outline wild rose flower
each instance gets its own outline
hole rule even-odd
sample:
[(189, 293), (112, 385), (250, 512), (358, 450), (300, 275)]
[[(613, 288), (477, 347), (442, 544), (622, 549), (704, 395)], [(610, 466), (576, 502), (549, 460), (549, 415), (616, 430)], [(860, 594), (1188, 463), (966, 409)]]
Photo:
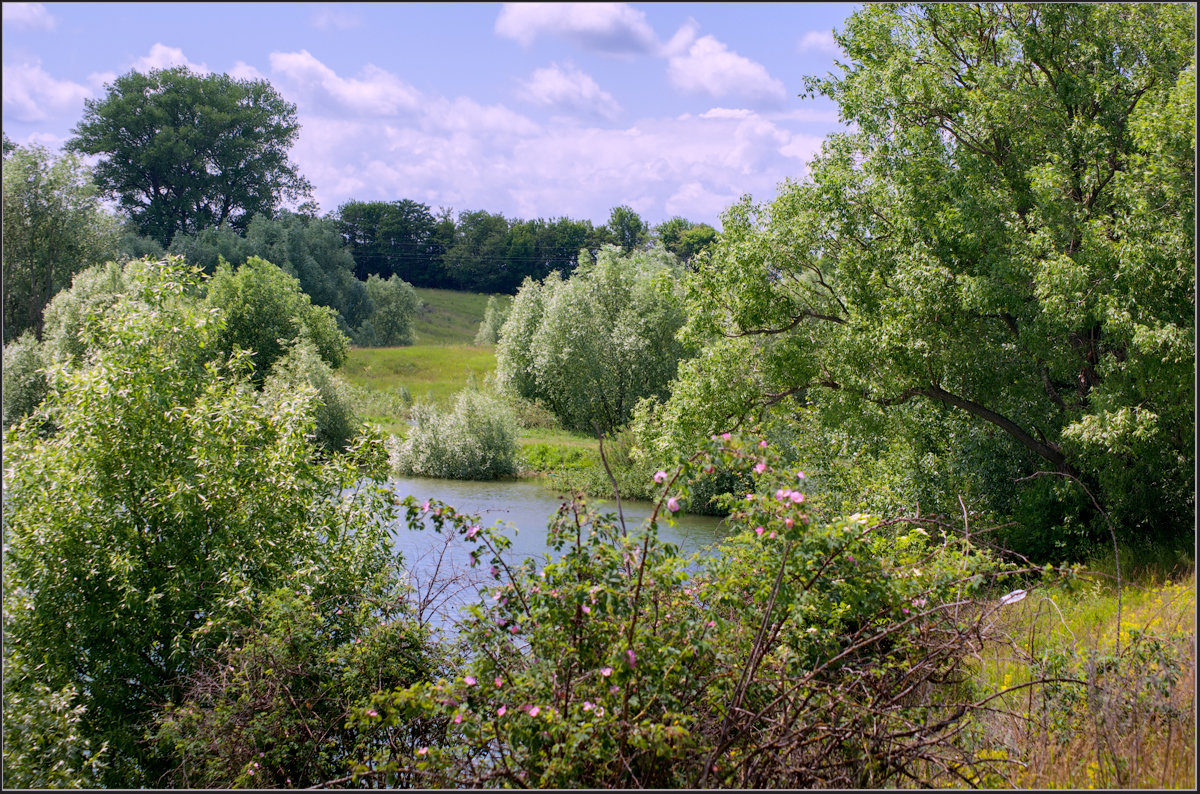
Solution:
[(661, 470), (656, 472), (654, 476), (654, 482), (662, 484), (668, 478), (667, 472)]
[(731, 438), (731, 434), (727, 432), (726, 433), (722, 433), (721, 436), (723, 440), (730, 440)]
[(787, 517), (784, 521), (786, 527), (790, 529), (794, 526), (794, 521), (791, 517)]
[(755, 465), (755, 469), (756, 473), (762, 473), (766, 471), (767, 467), (765, 463), (761, 462)]
[(757, 526), (755, 530), (756, 534), (761, 536), (765, 531), (765, 528), (762, 526)]
[(498, 708), (496, 712), (498, 716), (503, 717), (507, 710), (506, 706), (502, 705), (502, 706)]
[(366, 711), (366, 714), (371, 717), (378, 717), (379, 713), (374, 709), (370, 709)]
[(582, 611), (585, 613), (590, 613), (590, 606), (586, 605), (582, 605)]
[(456, 724), (460, 724), (462, 721), (462, 712), (455, 714), (453, 721)]
[(765, 439), (764, 440), (760, 440), (759, 445), (760, 448), (765, 448), (769, 445)]
[(800, 480), (802, 480), (806, 478), (806, 474), (802, 471), (798, 471), (796, 477)]
[(476, 525), (471, 525), (473, 526), (469, 527), (465, 535), (466, 539), (471, 539), (477, 534), (480, 529), (480, 527)]
[(536, 717), (540, 712), (540, 707), (534, 705), (528, 712), (531, 717)]
[(680, 508), (678, 501), (675, 497), (670, 497), (667, 501), (667, 507), (670, 512), (677, 512)]
[(497, 687), (502, 687), (503, 683), (503, 680), (501, 676), (496, 676), (494, 679), (494, 685)]
[(422, 756), (426, 755), (428, 752), (428, 747), (422, 747), (417, 750), (417, 755)]
[(611, 675), (612, 671), (612, 667), (605, 667), (600, 670), (602, 676), (607, 677)]
[(582, 705), (583, 711), (589, 711), (593, 709), (593, 704), (589, 701), (585, 700)]
[(634, 651), (631, 649), (627, 649), (625, 653), (627, 662), (631, 668), (635, 667), (636, 663), (636, 657)]
[(792, 502), (797, 504), (803, 502), (805, 498), (803, 493), (797, 491), (793, 491), (790, 496)]
[(468, 686), (475, 686), (477, 683), (477, 679), (472, 676), (465, 676), (464, 683)]

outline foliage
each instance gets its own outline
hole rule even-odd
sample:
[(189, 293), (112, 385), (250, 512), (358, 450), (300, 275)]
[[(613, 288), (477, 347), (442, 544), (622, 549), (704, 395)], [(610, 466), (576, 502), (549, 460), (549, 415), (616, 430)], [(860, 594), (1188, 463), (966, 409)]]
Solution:
[(502, 215), (481, 210), (459, 212), (453, 239), (448, 245), (443, 258), (446, 270), (453, 285), (459, 289), (492, 293), (509, 291), (520, 282), (523, 274), (510, 268), (506, 256), (508, 245), (509, 221)]
[(493, 345), (497, 343), (500, 330), (507, 318), (510, 306), (507, 302), (503, 305), (497, 300), (497, 296), (489, 296), (484, 315), (474, 340), (475, 345)]
[(168, 706), (157, 719), (156, 742), (171, 749), (181, 761), (168, 778), (180, 788), (302, 788), (343, 777), (354, 765), (364, 763), (375, 748), (402, 742), (412, 726), (363, 730), (347, 721), (351, 713), (366, 707), (371, 693), (430, 679), (436, 659), (410, 616), (405, 599), (371, 597), (371, 593), (344, 593), (319, 601), (308, 594), (285, 587), (257, 598), (241, 619), (241, 625), (189, 679), (181, 704)]
[[(75, 694), (71, 709), (82, 705), (76, 735), (96, 749), (107, 743), (105, 786), (152, 786), (175, 764), (167, 753), (145, 744), (144, 735), (162, 705), (181, 701), (180, 678), (194, 671), (199, 659), (229, 633), (254, 595), (286, 586), (311, 592), (315, 601), (357, 591), (391, 564), (387, 541), (390, 495), (372, 484), (382, 477), (381, 441), (364, 435), (349, 454), (318, 465), (311, 442), (314, 390), (302, 388), (270, 408), (262, 404), (248, 385), (249, 363), (242, 353), (213, 361), (223, 331), (220, 317), (197, 299), (203, 285), (198, 274), (170, 261), (145, 265), (143, 277), (96, 322), (85, 366), (52, 368), (49, 396), (29, 419), (6, 431), (4, 442), (4, 639), (6, 692)], [(5, 743), (6, 760), (54, 757)], [(35, 425), (51, 418), (58, 429), (52, 437), (40, 437)], [(31, 780), (48, 770), (25, 770), (21, 774)]]
[(445, 287), (447, 281), (441, 259), (449, 239), (442, 239), (441, 228), (427, 205), (406, 199), (392, 202), (375, 202), (349, 201), (337, 209), (337, 225), (353, 256), (356, 278), (365, 281), (371, 274), (386, 279), (396, 275), (417, 287)]
[(411, 408), (412, 425), (405, 440), (390, 439), (389, 458), (392, 468), (397, 474), (463, 480), (486, 480), (515, 476), (517, 471), (516, 426), (508, 406), (500, 399), (474, 388), (466, 388), (461, 391), (451, 410), (443, 412), (430, 403), (418, 403)]
[(372, 274), (366, 281), (367, 296), (373, 308), (370, 315), (358, 328), (355, 333), (356, 344), (369, 347), (388, 347), (414, 344), (414, 320), (421, 307), (421, 302), (412, 286), (397, 275), (384, 279)]
[(41, 337), (44, 309), (56, 293), (68, 285), (74, 274), (115, 255), (118, 235), (117, 222), (101, 207), (90, 169), (77, 157), (68, 153), (54, 158), (42, 146), (15, 147), (3, 157), (3, 340), (7, 344), (29, 329)]
[(265, 405), (275, 406), (292, 400), (298, 392), (306, 388), (315, 389), (317, 399), (313, 406), (315, 443), (328, 453), (346, 450), (360, 430), (361, 421), (355, 414), (345, 387), (309, 341), (301, 340), (275, 362), (263, 385), (262, 398)]
[(675, 216), (653, 228), (653, 233), (655, 238), (665, 249), (679, 257), (682, 262), (688, 262), (712, 245), (718, 236), (717, 230), (707, 224), (696, 224), (680, 216)]
[(522, 397), (543, 403), (559, 418), (565, 428), (582, 432), (609, 432), (626, 423), (636, 402), (646, 396), (663, 395), (685, 350), (674, 338), (685, 317), (675, 290), (672, 257), (657, 252), (639, 252), (623, 257), (614, 247), (606, 247), (594, 263), (585, 263), (566, 281), (553, 274), (542, 282), (526, 281), (515, 299), (496, 348), (498, 381)]
[[(810, 80), (810, 89), (834, 99), (857, 131), (828, 138), (805, 183), (789, 183), (768, 206), (742, 201), (725, 212), (722, 235), (688, 283), (688, 337), (704, 350), (685, 368), (662, 415), (702, 435), (768, 411), (786, 416), (810, 409), (811, 424), (836, 437), (844, 427), (886, 429), (920, 481), (922, 470), (962, 470), (973, 496), (1024, 520), (1027, 536), (1072, 544), (1077, 551), (1109, 534), (1109, 522), (1124, 538), (1191, 539), (1194, 401), (1194, 128), (1194, 29), (1192, 14), (1167, 5), (870, 5), (853, 14), (839, 40), (847, 56), (840, 76)], [(966, 444), (938, 430), (947, 415), (973, 427)], [(848, 439), (851, 449), (873, 443), (865, 431)], [(896, 427), (935, 422), (906, 438)], [(927, 507), (946, 512), (958, 506), (952, 498)]]
[(633, 209), (626, 205), (621, 205), (611, 209), (607, 228), (613, 238), (613, 242), (620, 247), (623, 254), (628, 254), (635, 250), (642, 248), (649, 240), (649, 227)]
[(505, 537), (433, 502), (407, 501), (410, 524), (422, 517), (474, 544), (472, 560), (490, 566), (496, 584), (486, 589), (461, 628), (476, 652), (449, 678), (380, 695), (356, 716), (359, 725), (399, 726), (418, 719), (440, 727), (415, 749), (385, 749), (362, 772), (391, 785), (565, 787), (872, 787), (912, 780), (926, 783), (951, 770), (988, 768), (990, 761), (954, 744), (954, 737), (975, 707), (961, 697), (965, 665), (989, 626), (991, 609), (968, 605), (1004, 567), (951, 537), (932, 539), (925, 530), (858, 516), (822, 525), (809, 521), (795, 471), (775, 469), (778, 459), (770, 447), (720, 437), (688, 465), (702, 470), (719, 464), (757, 476), (757, 487), (732, 514), (738, 530), (716, 555), (689, 562), (656, 538), (656, 521), (677, 508), (679, 475), (660, 474), (658, 506), (647, 527), (628, 534), (612, 515), (597, 515), (578, 500), (564, 505), (548, 529), (557, 559), (540, 567), (530, 559), (515, 567), (504, 559)]
[(7, 427), (31, 413), (41, 402), (45, 396), (47, 387), (42, 348), (31, 331), (26, 331), (19, 338), (3, 346), (3, 426)]
[(208, 282), (205, 300), (209, 307), (220, 309), (225, 324), (215, 339), (218, 350), (228, 354), (237, 349), (250, 350), (255, 384), (261, 385), (275, 361), (301, 338), (309, 340), (326, 363), (335, 368), (344, 363), (348, 352), (348, 341), (338, 328), (332, 310), (326, 307), (312, 305), (309, 297), (300, 290), (299, 282), (271, 263), (252, 256), (235, 272), (228, 263), (221, 263)]
[(144, 276), (148, 274), (150, 267), (143, 260), (134, 260), (123, 265), (112, 261), (91, 267), (77, 274), (72, 280), (70, 287), (58, 293), (46, 308), (43, 338), (45, 355), (48, 361), (76, 364), (82, 360), (100, 317)]
[(288, 151), (299, 133), (294, 104), (287, 103), (266, 80), (237, 80), (225, 74), (197, 75), (183, 67), (130, 72), (109, 83), (105, 97), (85, 100), (85, 113), (67, 146), (74, 152), (102, 156), (95, 177), (104, 194), (115, 198), (137, 226), (138, 231), (168, 247), (176, 233), (192, 234), (228, 223), (242, 230), (256, 214), (272, 215), (284, 201), (305, 198), (312, 188), (288, 159)]

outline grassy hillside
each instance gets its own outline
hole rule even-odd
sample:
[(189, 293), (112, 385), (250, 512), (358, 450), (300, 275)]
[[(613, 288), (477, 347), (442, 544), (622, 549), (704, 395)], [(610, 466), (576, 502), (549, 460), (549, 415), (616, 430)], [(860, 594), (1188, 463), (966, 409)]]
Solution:
[[(417, 288), (416, 292), (424, 304), (417, 318), (415, 326), (417, 345), (472, 345), (490, 296), (486, 294), (437, 289)], [(501, 300), (510, 301), (512, 296), (500, 295)]]

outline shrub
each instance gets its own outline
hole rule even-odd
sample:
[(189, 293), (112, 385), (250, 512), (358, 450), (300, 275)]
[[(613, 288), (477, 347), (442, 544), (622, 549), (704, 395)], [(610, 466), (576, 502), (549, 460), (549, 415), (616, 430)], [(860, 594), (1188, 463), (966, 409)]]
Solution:
[(389, 457), (393, 471), (402, 475), (467, 480), (488, 480), (517, 475), (516, 424), (507, 406), (498, 398), (477, 390), (468, 388), (459, 393), (452, 411), (446, 413), (429, 404), (417, 404), (412, 409), (412, 426), (406, 439), (400, 442), (392, 438)]
[(347, 447), (360, 428), (361, 422), (354, 411), (344, 385), (320, 357), (311, 342), (303, 339), (274, 364), (271, 372), (265, 380), (262, 394), (265, 404), (275, 405), (294, 398), (301, 388), (315, 389), (318, 400), (314, 407), (315, 429), (315, 440), (327, 452), (341, 451)]
[(461, 628), (474, 654), (446, 680), (381, 695), (355, 714), (358, 725), (402, 725), (417, 719), (437, 721), (446, 731), (414, 751), (395, 747), (377, 754), (372, 770), (437, 786), (606, 787), (875, 787), (968, 777), (995, 764), (954, 741), (974, 707), (963, 696), (968, 665), (994, 619), (991, 608), (976, 599), (1007, 569), (953, 537), (933, 539), (926, 530), (858, 515), (820, 525), (810, 519), (796, 472), (782, 467), (772, 449), (719, 438), (687, 465), (702, 470), (720, 465), (756, 479), (758, 486), (731, 511), (736, 533), (710, 558), (686, 560), (656, 538), (656, 521), (678, 509), (681, 473), (656, 475), (657, 507), (646, 528), (630, 533), (610, 515), (598, 515), (579, 500), (564, 504), (550, 525), (550, 543), (560, 558), (541, 567), (531, 559), (516, 567), (504, 560), (505, 537), (440, 505), (406, 500), (410, 522), (425, 516), (474, 545), (473, 563), (490, 564), (494, 585), (486, 589)]
[(2, 423), (6, 427), (31, 413), (45, 396), (47, 384), (41, 347), (31, 331), (27, 331), (14, 341), (3, 347), (3, 370)]
[(500, 329), (509, 315), (510, 303), (501, 304), (494, 295), (489, 297), (484, 314), (474, 341), (475, 345), (493, 345), (497, 343)]
[(414, 322), (421, 303), (412, 285), (395, 275), (385, 279), (373, 274), (366, 281), (366, 292), (373, 307), (368, 318), (359, 326), (355, 334), (356, 345), (366, 347), (383, 347), (409, 345), (414, 343)]

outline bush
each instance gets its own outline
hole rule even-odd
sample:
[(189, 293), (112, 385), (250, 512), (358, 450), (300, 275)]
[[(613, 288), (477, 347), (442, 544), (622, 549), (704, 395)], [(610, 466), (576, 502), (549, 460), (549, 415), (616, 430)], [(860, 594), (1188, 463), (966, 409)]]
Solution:
[(27, 331), (14, 341), (3, 347), (3, 375), (2, 418), (3, 426), (7, 427), (32, 413), (45, 396), (47, 385), (41, 346), (31, 331)]
[(510, 304), (506, 302), (503, 306), (494, 295), (489, 297), (484, 315), (473, 343), (480, 346), (497, 344), (500, 329), (509, 315)]
[(95, 321), (127, 291), (131, 282), (144, 267), (144, 262), (135, 261), (124, 265), (111, 262), (86, 269), (75, 276), (69, 288), (62, 291), (53, 298), (46, 308), (43, 336), (47, 360), (57, 362), (79, 362), (87, 347), (86, 327)]
[(305, 388), (315, 389), (318, 401), (314, 408), (316, 442), (328, 453), (346, 449), (362, 424), (352, 408), (345, 386), (320, 357), (311, 342), (302, 339), (283, 357), (276, 362), (265, 381), (262, 394), (265, 404), (275, 405), (295, 398), (298, 391)]
[(385, 279), (372, 274), (366, 281), (366, 291), (373, 309), (355, 332), (355, 343), (364, 347), (384, 347), (410, 345), (414, 343), (414, 322), (421, 303), (412, 285), (395, 275)]
[(498, 398), (468, 387), (459, 394), (452, 411), (444, 414), (431, 404), (416, 404), (412, 410), (412, 426), (406, 439), (402, 441), (391, 439), (389, 459), (393, 470), (400, 475), (466, 480), (488, 480), (517, 475), (516, 424), (507, 406)]
[[(439, 505), (406, 499), (410, 521), (431, 515), (473, 546), (473, 563), (490, 564), (494, 581), (463, 621), (464, 638), (476, 652), (439, 684), (419, 684), (375, 698), (355, 715), (358, 725), (400, 726), (419, 719), (446, 726), (415, 751), (394, 748), (377, 754), (373, 771), (417, 775), (425, 786), (610, 787), (862, 788), (963, 779), (994, 764), (955, 740), (973, 710), (965, 678), (999, 607), (979, 600), (1007, 569), (953, 537), (932, 539), (924, 528), (857, 515), (824, 524), (811, 520), (800, 488), (805, 484), (767, 447), (719, 438), (687, 466), (701, 471), (719, 465), (758, 481), (730, 515), (736, 531), (713, 556), (688, 561), (657, 539), (655, 522), (675, 511), (684, 494), (675, 475), (656, 476), (657, 507), (648, 527), (629, 533), (610, 515), (598, 515), (579, 500), (563, 505), (550, 526), (550, 544), (560, 557), (541, 568), (530, 559), (515, 567), (504, 559), (505, 537)], [(479, 764), (481, 757), (503, 759), (503, 763)]]

